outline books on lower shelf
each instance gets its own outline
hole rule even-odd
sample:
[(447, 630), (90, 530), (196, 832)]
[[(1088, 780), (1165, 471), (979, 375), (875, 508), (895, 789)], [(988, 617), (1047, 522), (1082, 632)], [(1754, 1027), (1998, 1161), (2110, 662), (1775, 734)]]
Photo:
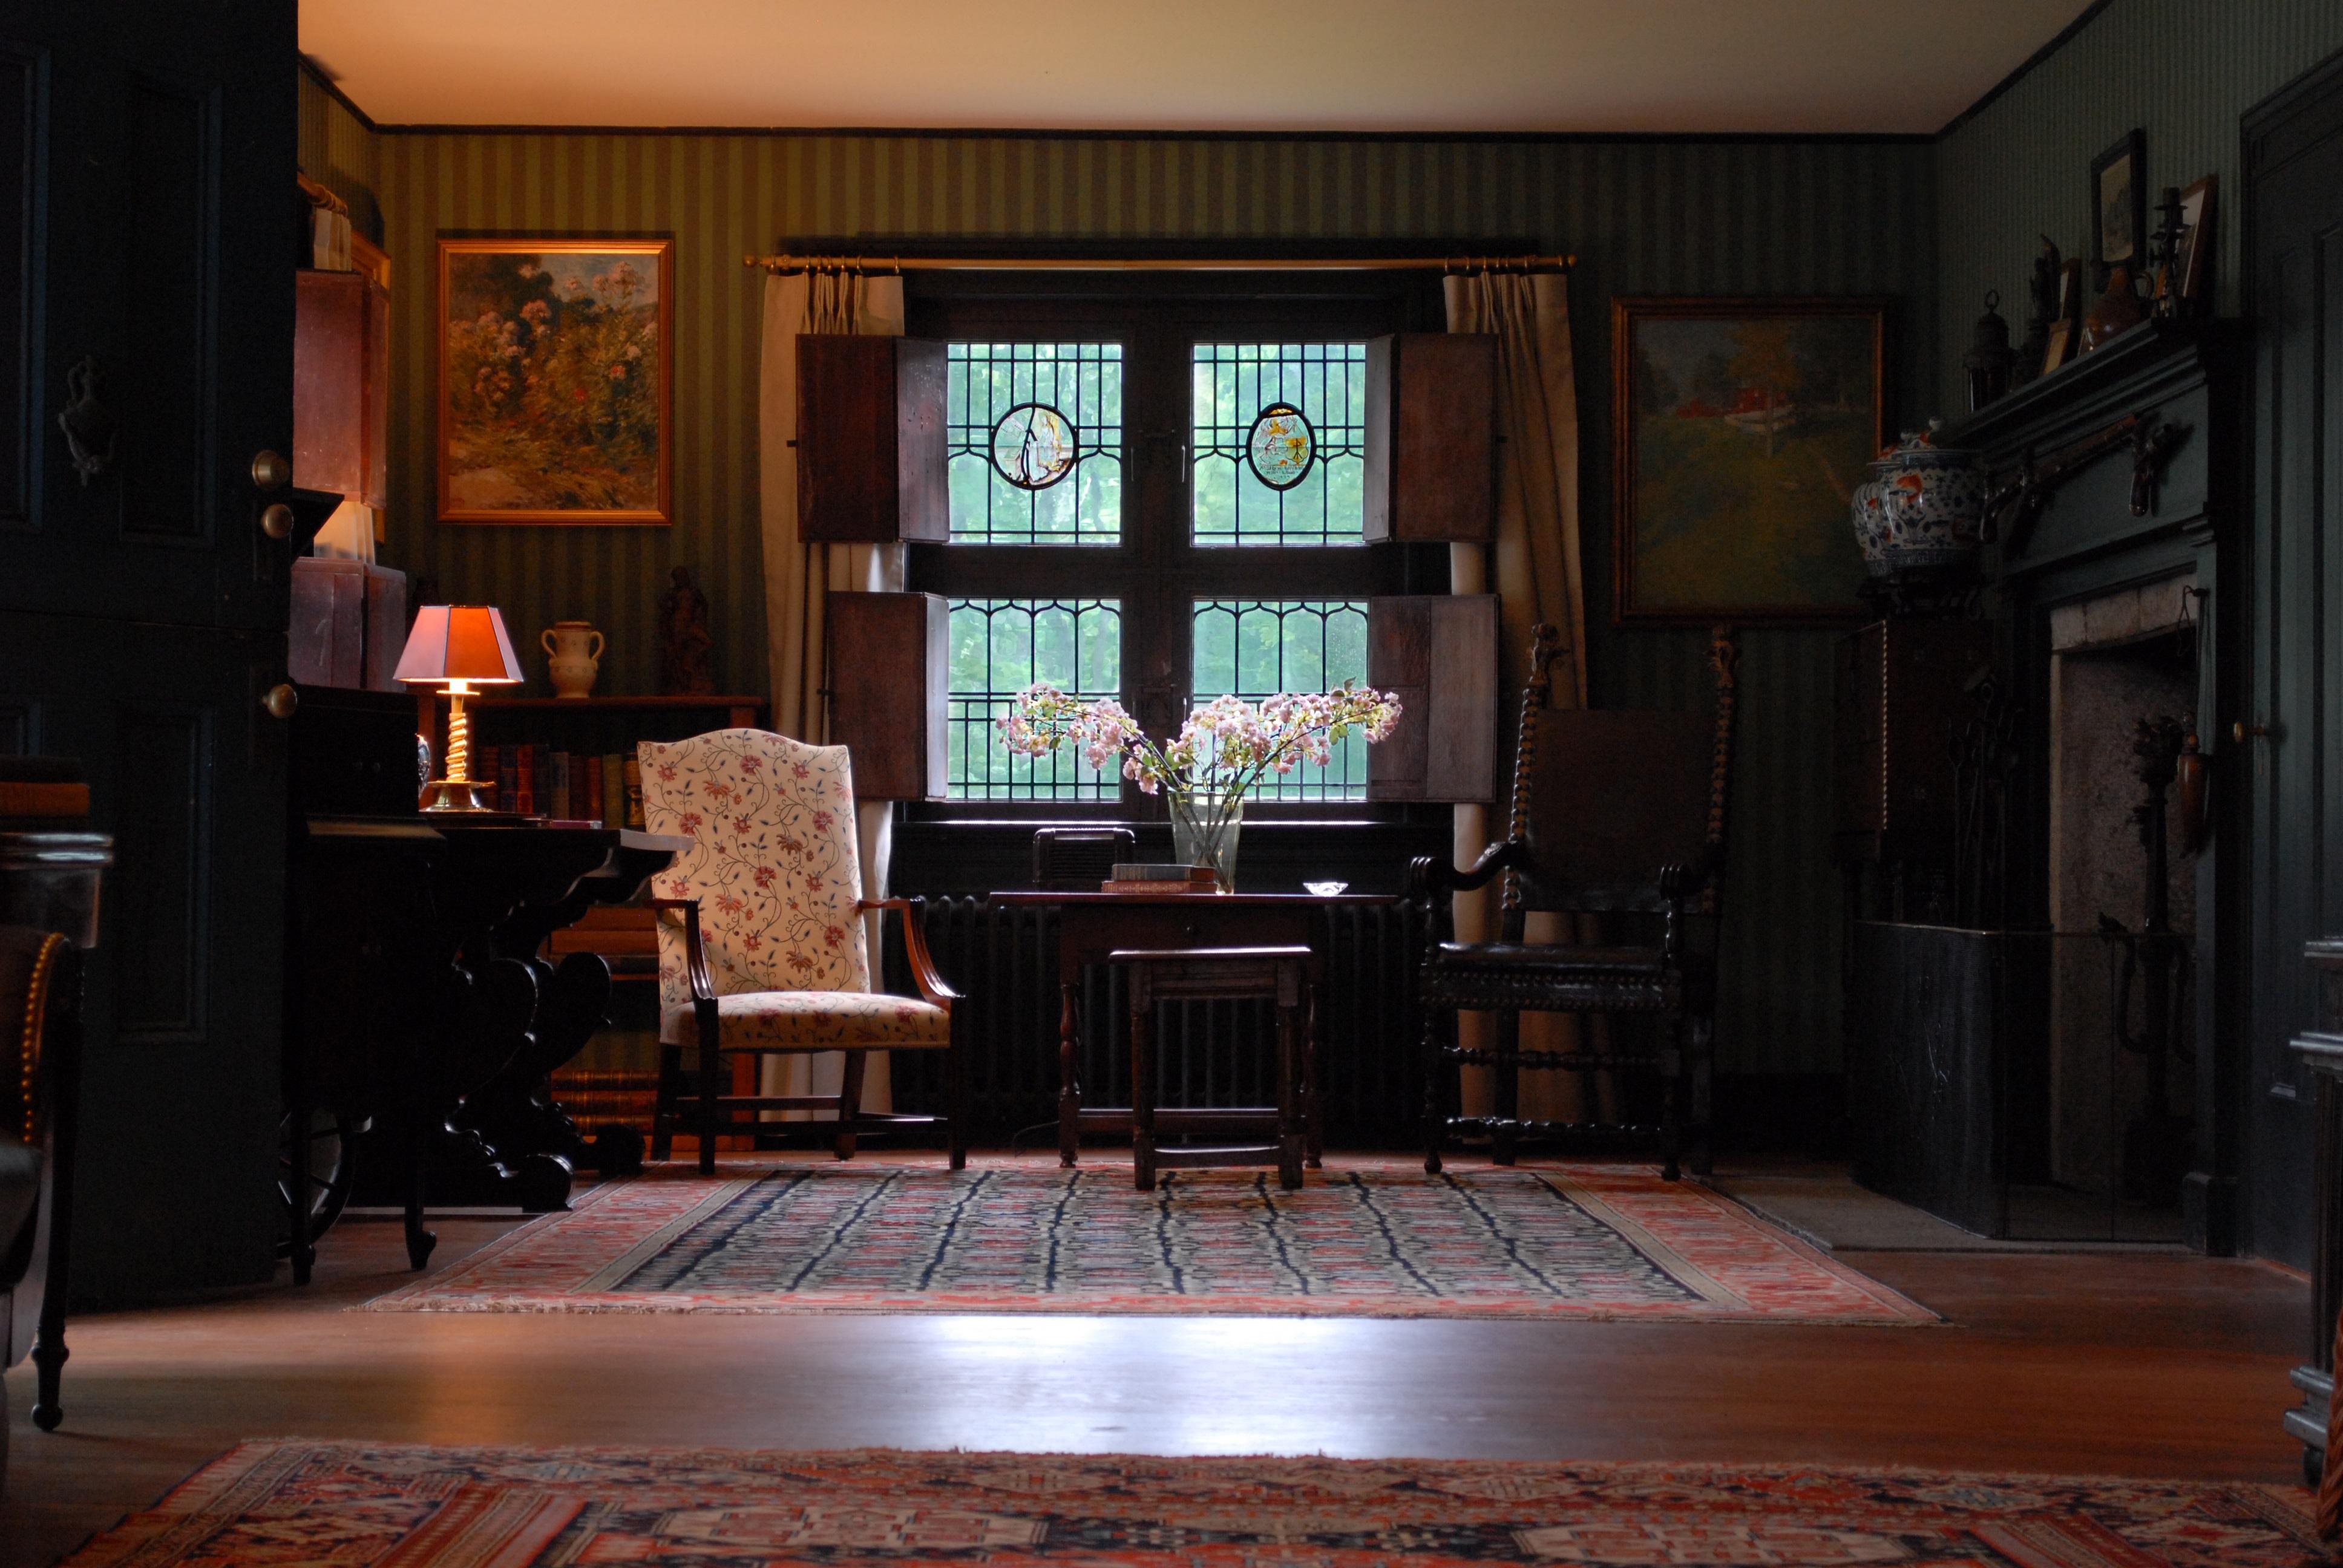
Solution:
[(1212, 868), (1182, 864), (1153, 864), (1131, 862), (1114, 865), (1110, 879), (1101, 884), (1102, 892), (1136, 896), (1151, 896), (1168, 893), (1212, 893), (1218, 891), (1217, 876)]
[(498, 809), (525, 816), (641, 829), (643, 820), (635, 759), (630, 753), (582, 754), (561, 751), (535, 742), (491, 748)]
[(550, 1096), (582, 1130), (590, 1133), (595, 1127), (616, 1123), (649, 1131), (657, 1088), (657, 1071), (649, 1070), (564, 1068), (554, 1070), (550, 1081)]

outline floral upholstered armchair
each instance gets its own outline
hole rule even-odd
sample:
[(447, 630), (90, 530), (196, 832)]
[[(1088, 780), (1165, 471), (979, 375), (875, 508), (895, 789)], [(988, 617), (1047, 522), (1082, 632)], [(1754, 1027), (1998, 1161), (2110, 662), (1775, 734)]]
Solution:
[[(848, 749), (814, 747), (760, 730), (736, 728), (671, 744), (643, 742), (638, 749), (648, 829), (690, 839), (692, 847), (653, 879), (651, 906), (659, 912), (660, 1069), (653, 1134), (653, 1157), (669, 1158), (678, 1120), (699, 1137), (699, 1169), (712, 1172), (717, 1136), (770, 1128), (734, 1115), (770, 1110), (834, 1111), (837, 1158), (850, 1159), (859, 1131), (933, 1123), (936, 1118), (866, 1115), (860, 1104), (869, 1050), (936, 1050), (947, 1052), (950, 1164), (965, 1165), (960, 1055), (953, 1048), (953, 992), (938, 976), (904, 900), (863, 900)], [(728, 1054), (846, 1053), (838, 1095), (725, 1094)], [(892, 910), (901, 918), (905, 953), (920, 995), (917, 1000), (874, 990), (862, 912)], [(685, 1049), (694, 1050), (692, 1079), (686, 1086)]]

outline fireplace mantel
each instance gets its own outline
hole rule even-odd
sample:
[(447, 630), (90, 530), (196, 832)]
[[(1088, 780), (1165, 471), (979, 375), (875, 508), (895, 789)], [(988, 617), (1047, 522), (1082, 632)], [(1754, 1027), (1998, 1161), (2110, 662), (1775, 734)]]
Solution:
[[(2245, 336), (2237, 323), (2148, 321), (1983, 410), (1939, 428), (1936, 444), (1981, 451), (1998, 493), (2010, 494), (2022, 473), (2036, 473), (2037, 504), (2028, 518), (2009, 508), (1986, 551), (1987, 605), (2017, 719), (2018, 776), (2012, 787), (2008, 879), (2014, 890), (2012, 925), (2047, 926), (2053, 859), (2049, 767), (2056, 628), (2090, 619), (2112, 604), (2181, 599), (2195, 628), (2197, 702), (2190, 720), (2215, 772), (2214, 798), (2234, 793), (2220, 753), (2244, 663), (2223, 628), (2243, 625), (2242, 606), (2223, 607), (2245, 588), (2244, 573), (2220, 568), (2241, 545)], [(2242, 1044), (2217, 1001), (2224, 954), (2232, 958), (2243, 927), (2222, 917), (2233, 905), (2234, 847), (2199, 855), (2195, 885), (2196, 1161), (2183, 1190), (2184, 1231), (2193, 1246), (2217, 1253), (2233, 1250), (2239, 1136), (2228, 1075)], [(2216, 814), (2215, 846), (2233, 836)]]
[[(2005, 511), (1988, 561), (1989, 573), (2006, 582), (2215, 528), (2217, 516), (2231, 378), (2241, 340), (2232, 324), (2150, 321), (1975, 414), (1947, 424), (1935, 434), (1937, 445), (1981, 451), (1997, 488), (2009, 487), (2031, 465), (2039, 471), (2101, 437), (2103, 449), (2048, 481), (2037, 515), (2027, 519)], [(2152, 448), (2142, 462), (2132, 431), (2145, 430)]]

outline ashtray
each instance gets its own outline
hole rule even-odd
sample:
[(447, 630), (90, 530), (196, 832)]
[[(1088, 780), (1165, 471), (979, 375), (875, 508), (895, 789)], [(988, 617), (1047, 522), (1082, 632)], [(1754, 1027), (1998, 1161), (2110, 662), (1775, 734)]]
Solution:
[(1349, 886), (1345, 880), (1306, 880), (1303, 885), (1306, 890), (1314, 896), (1330, 897), (1342, 894)]

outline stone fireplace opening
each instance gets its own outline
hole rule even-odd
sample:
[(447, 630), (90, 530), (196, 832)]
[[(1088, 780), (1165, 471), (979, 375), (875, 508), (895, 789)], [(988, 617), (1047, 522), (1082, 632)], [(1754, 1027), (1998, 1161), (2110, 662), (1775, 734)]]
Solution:
[[(2046, 1186), (2011, 1195), (2021, 1232), (2099, 1231), (2102, 1221), (2120, 1234), (2179, 1233), (2180, 1187), (2192, 1156), (2196, 867), (2172, 779), (2182, 739), (2192, 732), (2199, 687), (2193, 576), (2185, 573), (2051, 608), (2048, 733), (2048, 964)], [(2160, 857), (2147, 841), (2153, 828), (2161, 839)]]

